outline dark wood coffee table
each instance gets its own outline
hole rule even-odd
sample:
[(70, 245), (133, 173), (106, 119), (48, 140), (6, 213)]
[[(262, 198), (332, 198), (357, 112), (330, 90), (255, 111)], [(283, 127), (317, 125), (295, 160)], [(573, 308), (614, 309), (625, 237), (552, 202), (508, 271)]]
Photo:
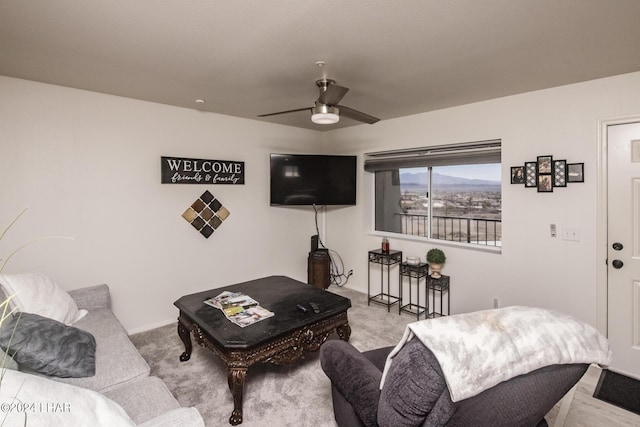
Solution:
[[(284, 276), (272, 276), (181, 297), (174, 304), (180, 311), (178, 322), (178, 333), (185, 346), (185, 352), (179, 357), (182, 362), (190, 359), (192, 350), (191, 333), (199, 345), (207, 348), (220, 357), (227, 367), (229, 387), (234, 399), (234, 408), (229, 421), (233, 426), (242, 423), (243, 390), (248, 368), (256, 363), (292, 364), (309, 352), (317, 351), (330, 334), (335, 331), (341, 340), (348, 341), (351, 332), (347, 317), (347, 310), (352, 306), (349, 299)], [(216, 296), (224, 290), (235, 292), (242, 292), (258, 301), (262, 307), (274, 312), (274, 316), (244, 328), (235, 325), (225, 317), (222, 311), (204, 304), (204, 300)], [(308, 302), (314, 302), (319, 305), (320, 313), (314, 313)], [(305, 314), (297, 308), (297, 303), (305, 306), (308, 310)]]

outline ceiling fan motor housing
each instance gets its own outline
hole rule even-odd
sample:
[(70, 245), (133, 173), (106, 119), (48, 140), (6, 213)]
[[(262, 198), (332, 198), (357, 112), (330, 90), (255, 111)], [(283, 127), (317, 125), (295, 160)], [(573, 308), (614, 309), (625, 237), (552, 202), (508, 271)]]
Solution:
[(320, 92), (321, 94), (326, 91), (327, 87), (336, 83), (334, 80), (330, 79), (320, 79), (316, 81), (316, 85), (320, 88)]
[(342, 99), (350, 89), (337, 85), (335, 81), (327, 78), (316, 80), (316, 84), (319, 88), (320, 94), (313, 107), (307, 108), (301, 108), (260, 115), (257, 117), (264, 117), (276, 115), (292, 113), (306, 110), (311, 112), (311, 121), (317, 124), (336, 124), (340, 119), (340, 113), (351, 119), (371, 124), (376, 123), (379, 119), (348, 107), (339, 104)]

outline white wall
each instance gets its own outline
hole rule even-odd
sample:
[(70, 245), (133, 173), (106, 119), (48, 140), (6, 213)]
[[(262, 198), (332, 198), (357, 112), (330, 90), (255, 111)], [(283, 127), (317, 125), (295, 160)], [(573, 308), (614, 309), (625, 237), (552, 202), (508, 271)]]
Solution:
[[(0, 258), (22, 243), (47, 235), (73, 236), (75, 240), (48, 240), (31, 245), (11, 259), (6, 272), (43, 271), (69, 289), (105, 282), (111, 286), (115, 313), (131, 333), (175, 320), (177, 313), (171, 303), (181, 295), (271, 274), (285, 274), (305, 282), (309, 236), (316, 233), (311, 208), (270, 208), (268, 200), (268, 153), (273, 152), (319, 152), (359, 155), (359, 190), (357, 207), (327, 209), (325, 243), (342, 256), (346, 269), (356, 271), (347, 286), (367, 292), (367, 250), (379, 247), (380, 237), (372, 233), (373, 177), (361, 170), (363, 152), (500, 138), (503, 143), (503, 254), (474, 251), (442, 245), (449, 256), (443, 272), (451, 276), (453, 313), (492, 307), (494, 297), (499, 297), (503, 305), (528, 304), (559, 309), (596, 324), (596, 145), (598, 120), (640, 113), (640, 72), (626, 75), (488, 101), (460, 107), (322, 133), (26, 81), (0, 76), (0, 225), (6, 225), (24, 206), (30, 209), (0, 243)], [(245, 161), (246, 186), (160, 185), (160, 159), (162, 155)], [(548, 154), (573, 162), (585, 162), (585, 182), (545, 194), (509, 183), (509, 168)], [(231, 216), (208, 240), (198, 234), (179, 215), (207, 188), (231, 211)], [(581, 228), (581, 242), (569, 242), (548, 236), (550, 223)], [(391, 238), (391, 246), (421, 257), (434, 245)]]
[[(640, 72), (497, 99), (428, 113), (333, 131), (325, 134), (325, 151), (338, 154), (358, 154), (360, 162), (358, 203), (356, 207), (330, 210), (327, 216), (327, 245), (341, 254), (347, 271), (353, 267), (355, 273), (346, 286), (367, 292), (367, 251), (380, 247), (380, 236), (372, 233), (373, 175), (362, 171), (362, 154), (373, 151), (496, 139), (502, 139), (502, 159), (503, 247), (501, 255), (435, 244), (444, 249), (448, 257), (443, 273), (451, 276), (452, 313), (457, 313), (493, 307), (493, 297), (498, 297), (503, 305), (536, 305), (564, 311), (596, 325), (596, 194), (598, 120), (640, 113)], [(517, 166), (536, 159), (540, 155), (551, 155), (555, 158), (585, 163), (585, 183), (572, 183), (566, 188), (556, 188), (553, 193), (537, 193), (535, 189), (509, 183), (510, 166)], [(423, 256), (434, 244), (391, 238), (391, 247), (402, 250), (405, 256)], [(581, 242), (564, 241), (559, 237), (551, 239), (549, 228), (554, 223), (561, 227), (578, 227), (581, 231)]]
[[(0, 181), (0, 227), (5, 227), (25, 206), (30, 209), (0, 243), (0, 259), (22, 243), (47, 235), (72, 236), (75, 240), (48, 240), (29, 246), (12, 258), (4, 272), (40, 271), (48, 274), (68, 289), (106, 282), (110, 285), (115, 313), (129, 331), (137, 331), (174, 321), (178, 313), (172, 303), (182, 295), (273, 274), (284, 274), (306, 282), (306, 260), (310, 235), (315, 234), (312, 208), (293, 209), (269, 207), (269, 152), (313, 152), (320, 147), (321, 134), (317, 132), (196, 111), (0, 76)], [(245, 161), (246, 185), (160, 185), (160, 159), (162, 155), (211, 159)], [(232, 214), (209, 239), (205, 239), (180, 216), (205, 190), (211, 191)]]

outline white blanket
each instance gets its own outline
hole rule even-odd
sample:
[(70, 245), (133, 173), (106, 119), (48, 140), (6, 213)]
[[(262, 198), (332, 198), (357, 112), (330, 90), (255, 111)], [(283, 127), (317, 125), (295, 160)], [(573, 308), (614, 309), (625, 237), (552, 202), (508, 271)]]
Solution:
[(51, 380), (46, 378), (8, 369), (3, 372), (0, 390), (0, 425), (7, 426), (50, 426), (83, 427), (87, 426), (98, 427), (135, 427), (135, 423), (131, 420), (122, 407), (98, 392)]
[(593, 327), (564, 314), (538, 308), (515, 306), (500, 309), (488, 310), (414, 322), (408, 325), (400, 342), (388, 356), (381, 383), (381, 389), (392, 360), (406, 342), (414, 337), (421, 340), (434, 354), (442, 369), (453, 402), (468, 398), (511, 378), (552, 364), (593, 363), (608, 367), (612, 356), (607, 339)]

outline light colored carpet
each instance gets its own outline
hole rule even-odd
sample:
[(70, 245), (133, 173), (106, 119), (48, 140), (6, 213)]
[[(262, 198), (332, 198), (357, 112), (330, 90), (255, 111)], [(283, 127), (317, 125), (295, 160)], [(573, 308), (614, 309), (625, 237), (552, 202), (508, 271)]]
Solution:
[[(335, 427), (331, 397), (330, 383), (322, 371), (317, 353), (311, 353), (307, 358), (292, 366), (258, 365), (249, 369), (244, 394), (244, 421), (242, 426), (251, 427), (289, 426), (304, 427)], [(227, 383), (226, 370), (218, 358), (208, 350), (194, 345), (191, 360), (181, 363), (178, 358), (185, 348), (177, 334), (177, 323), (131, 336), (133, 342), (151, 367), (151, 373), (163, 379), (173, 394), (183, 406), (195, 406), (203, 416), (208, 427), (219, 427), (228, 426), (233, 404)], [(606, 425), (640, 426), (640, 416), (613, 406), (592, 397), (601, 369), (592, 366), (583, 378), (545, 417), (551, 427), (598, 427)], [(396, 344), (400, 339), (407, 323), (415, 321), (415, 317), (405, 313), (400, 316), (395, 305), (388, 314), (386, 307), (374, 304), (367, 306), (367, 295), (352, 290), (331, 286), (328, 290), (351, 299), (352, 308), (348, 312), (351, 335), (350, 343), (362, 351)]]
[[(294, 426), (335, 427), (330, 390), (330, 383), (321, 368), (318, 353), (310, 353), (306, 358), (291, 366), (280, 366), (268, 364), (254, 366), (249, 369), (244, 392), (244, 421), (242, 425), (247, 427), (282, 426)], [(194, 344), (193, 353), (189, 361), (180, 363), (179, 358), (185, 347), (177, 335), (177, 323), (131, 336), (131, 340), (151, 367), (151, 374), (162, 378), (182, 406), (195, 406), (203, 416), (208, 427), (229, 425), (228, 420), (233, 408), (233, 400), (227, 385), (226, 369), (218, 357), (208, 350)], [(400, 339), (407, 324), (416, 320), (415, 316), (405, 313), (399, 316), (397, 304), (391, 308), (391, 313), (387, 313), (386, 307), (375, 304), (367, 306), (367, 295), (345, 288), (330, 286), (329, 291), (350, 298), (352, 305), (348, 312), (349, 323), (352, 331), (350, 343), (362, 351), (396, 344)]]
[[(321, 368), (318, 353), (310, 353), (296, 364), (288, 366), (282, 366), (267, 364), (254, 366), (249, 369), (244, 392), (243, 419), (242, 427), (291, 426), (335, 427), (331, 397), (330, 383)], [(131, 336), (131, 340), (151, 367), (151, 374), (162, 378), (182, 406), (195, 406), (203, 416), (207, 427), (229, 426), (228, 420), (233, 409), (233, 400), (227, 385), (226, 369), (220, 359), (210, 351), (195, 344), (190, 361), (180, 363), (179, 358), (185, 347), (178, 336), (176, 323)], [(367, 295), (342, 287), (330, 286), (329, 291), (350, 298), (352, 305), (347, 314), (352, 331), (349, 342), (361, 351), (394, 345), (400, 340), (407, 324), (416, 321), (415, 315), (405, 313), (398, 315), (398, 305), (391, 307), (391, 313), (382, 305), (372, 304), (367, 306)], [(581, 417), (565, 413), (571, 405), (575, 405), (572, 391), (552, 409), (546, 418), (550, 426), (561, 426), (565, 424), (565, 419), (580, 420), (577, 424), (566, 423), (570, 425), (593, 426), (588, 417)]]

